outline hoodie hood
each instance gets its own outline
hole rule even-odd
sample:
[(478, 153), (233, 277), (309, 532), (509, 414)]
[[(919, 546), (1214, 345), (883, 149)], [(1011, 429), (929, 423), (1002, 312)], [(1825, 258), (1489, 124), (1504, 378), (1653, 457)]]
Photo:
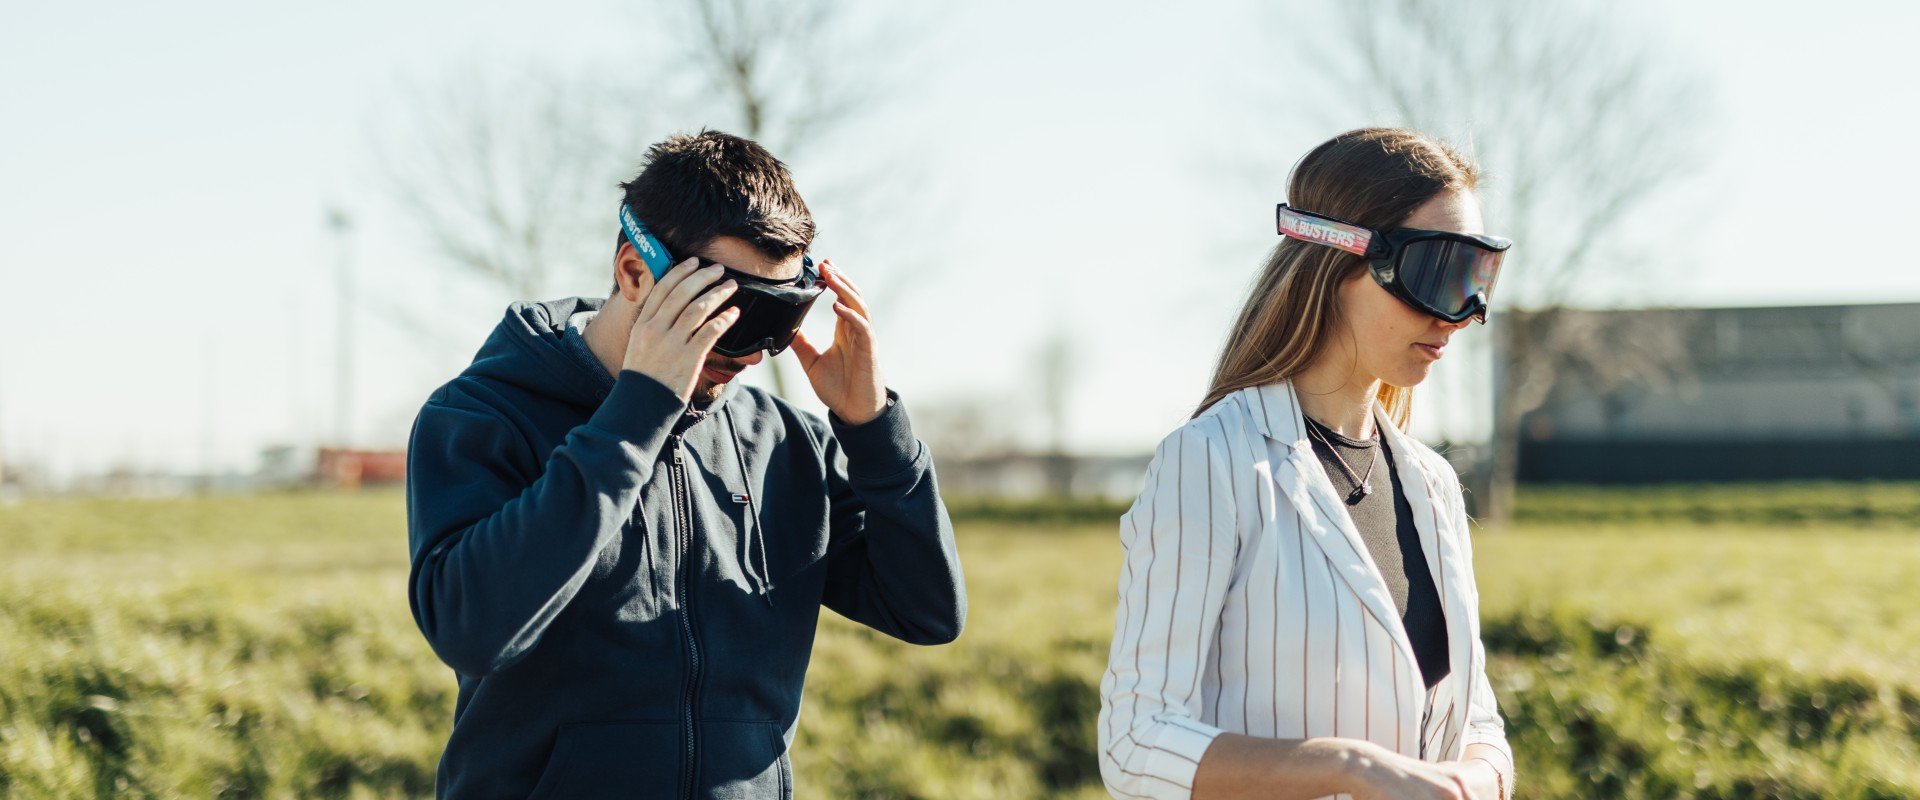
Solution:
[(462, 375), (499, 381), (540, 396), (585, 409), (596, 408), (609, 394), (603, 383), (593, 375), (568, 351), (565, 340), (567, 321), (574, 313), (600, 309), (605, 299), (579, 297), (539, 302), (523, 301), (511, 304)]
[[(461, 375), (499, 381), (538, 396), (591, 412), (606, 399), (611, 385), (569, 351), (566, 339), (569, 318), (584, 311), (598, 312), (605, 303), (605, 298), (571, 297), (546, 301), (518, 301), (509, 306), (504, 316)], [(718, 412), (736, 391), (735, 381), (723, 385), (719, 398), (701, 410), (709, 413)], [(700, 415), (696, 413), (680, 427), (697, 420)]]

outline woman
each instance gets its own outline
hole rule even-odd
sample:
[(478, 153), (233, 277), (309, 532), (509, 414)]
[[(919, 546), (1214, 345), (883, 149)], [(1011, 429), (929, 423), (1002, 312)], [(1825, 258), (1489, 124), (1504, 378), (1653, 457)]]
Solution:
[(1484, 669), (1469, 539), (1458, 478), (1443, 458), (1403, 433), (1411, 393), (1459, 330), (1480, 318), (1508, 241), (1482, 235), (1474, 165), (1441, 143), (1406, 130), (1364, 129), (1342, 134), (1309, 152), (1296, 166), (1278, 214), (1282, 237), (1234, 325), (1200, 410), (1157, 448), (1143, 492), (1120, 523), (1126, 558), (1099, 723), (1101, 771), (1109, 791), (1122, 798), (1507, 798), (1513, 786), (1513, 759)]

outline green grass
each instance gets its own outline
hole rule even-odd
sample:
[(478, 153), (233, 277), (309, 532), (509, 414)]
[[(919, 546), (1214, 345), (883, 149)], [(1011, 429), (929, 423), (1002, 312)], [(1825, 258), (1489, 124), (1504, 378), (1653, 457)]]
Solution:
[[(435, 762), (449, 728), (454, 682), (411, 625), (404, 593), (406, 550), (401, 496), (392, 492), (155, 500), (36, 500), (0, 509), (0, 797), (385, 797), (430, 795)], [(1493, 677), (1521, 761), (1523, 797), (1920, 798), (1920, 533), (1882, 518), (1834, 523), (1809, 514), (1789, 525), (1608, 521), (1592, 509), (1671, 502), (1655, 490), (1562, 491), (1561, 510), (1475, 543)], [(794, 759), (803, 797), (1100, 797), (1092, 727), (1111, 624), (1119, 553), (1113, 530), (1092, 511), (993, 507), (960, 522), (973, 613), (961, 642), (941, 649), (904, 646), (828, 615), (819, 639)], [(1809, 490), (1801, 500), (1819, 508), (1848, 504)]]
[(1566, 485), (1529, 487), (1518, 499), (1515, 521), (1538, 524), (1612, 524), (1616, 525), (1743, 524), (1789, 527), (1813, 525), (1832, 528), (1857, 527), (1897, 527), (1909, 530), (1920, 529), (1920, 483), (1872, 481), (1724, 484), (1720, 485), (1674, 484), (1630, 488)]

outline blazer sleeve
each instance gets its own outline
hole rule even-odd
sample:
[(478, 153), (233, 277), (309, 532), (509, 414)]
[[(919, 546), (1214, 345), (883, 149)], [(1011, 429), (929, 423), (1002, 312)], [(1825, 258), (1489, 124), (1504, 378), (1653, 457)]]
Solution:
[(1500, 750), (1506, 757), (1509, 764), (1514, 762), (1513, 754), (1505, 733), (1504, 721), (1498, 710), (1497, 702), (1485, 672), (1485, 653), (1482, 643), (1477, 638), (1473, 645), (1476, 668), (1470, 693), (1468, 716), (1464, 738), (1466, 746), (1478, 743), (1491, 745)]
[[(1504, 722), (1485, 670), (1487, 658), (1482, 640), (1477, 635), (1472, 643), (1473, 649), (1471, 661), (1474, 666), (1469, 693), (1469, 706), (1464, 738), (1465, 746), (1477, 743), (1490, 745), (1502, 751), (1511, 766), (1514, 762), (1513, 752), (1506, 736)], [(1455, 530), (1461, 531), (1461, 540), (1470, 565), (1474, 564), (1470, 527), (1457, 474), (1443, 457), (1435, 454), (1431, 456), (1453, 489), (1450, 498)], [(1470, 601), (1477, 631), (1480, 604), (1475, 576)], [(1509, 775), (1509, 793), (1514, 779)]]
[(1239, 536), (1226, 441), (1217, 422), (1202, 418), (1164, 438), (1151, 460), (1143, 491), (1119, 524), (1124, 556), (1109, 667), (1102, 680), (1098, 728), (1100, 773), (1109, 792), (1120, 798), (1189, 799), (1194, 775), (1202, 756), (1222, 730), (1199, 720), (1201, 672), (1217, 628), (1237, 555)]

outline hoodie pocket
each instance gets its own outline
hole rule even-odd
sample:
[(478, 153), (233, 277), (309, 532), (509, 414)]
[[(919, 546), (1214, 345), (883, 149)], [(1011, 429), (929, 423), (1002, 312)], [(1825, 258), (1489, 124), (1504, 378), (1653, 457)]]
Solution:
[(599, 722), (567, 724), (560, 729), (553, 750), (529, 800), (544, 798), (628, 797), (641, 790), (648, 796), (679, 796), (681, 751), (678, 722)]
[(699, 725), (700, 737), (699, 757), (701, 777), (700, 786), (705, 797), (745, 800), (791, 799), (792, 789), (784, 739), (778, 725), (770, 721), (703, 720)]

